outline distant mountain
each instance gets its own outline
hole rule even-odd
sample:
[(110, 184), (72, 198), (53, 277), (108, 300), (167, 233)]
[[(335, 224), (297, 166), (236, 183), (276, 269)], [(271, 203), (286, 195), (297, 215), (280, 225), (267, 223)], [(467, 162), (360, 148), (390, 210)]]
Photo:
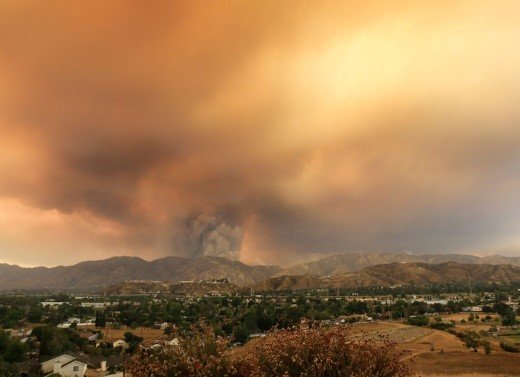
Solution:
[[(168, 257), (151, 261), (147, 261), (137, 257), (116, 257), (104, 260), (82, 262), (72, 266), (23, 268), (15, 265), (0, 264), (0, 289), (38, 289), (75, 290), (98, 290), (124, 281), (137, 280), (167, 281), (174, 282), (184, 280), (204, 280), (227, 279), (230, 283), (240, 287), (250, 286), (272, 277), (310, 275), (324, 277), (355, 273), (368, 267), (402, 262), (436, 264), (447, 262), (454, 262), (471, 265), (500, 265), (507, 264), (520, 267), (520, 258), (511, 258), (500, 256), (479, 257), (460, 254), (430, 254), (416, 255), (404, 253), (346, 253), (327, 256), (319, 260), (300, 264), (285, 269), (275, 266), (252, 266), (222, 258), (208, 256), (196, 259), (177, 257)], [(283, 278), (279, 283), (281, 288), (285, 285), (305, 286), (305, 282), (293, 282)], [(373, 284), (378, 283), (377, 276), (372, 274)], [(353, 275), (360, 279), (362, 284), (365, 279), (360, 275)]]
[(201, 282), (172, 282), (150, 281), (125, 281), (111, 286), (103, 290), (102, 292), (109, 295), (130, 295), (143, 294), (166, 293), (183, 296), (191, 295), (196, 296), (223, 294), (231, 294), (237, 292), (238, 287), (228, 282), (203, 281)]
[(279, 270), (274, 276), (295, 275), (303, 275), (308, 274), (320, 276), (328, 276), (362, 270), (364, 268), (381, 264), (386, 264), (396, 262), (405, 262), (409, 263), (413, 262), (434, 263), (454, 262), (472, 264), (508, 264), (520, 266), (520, 257), (512, 257), (510, 258), (496, 255), (494, 256), (480, 257), (471, 255), (459, 254), (423, 254), (419, 255), (404, 253), (383, 253), (369, 252), (367, 253), (352, 253), (336, 254), (325, 257), (318, 260), (295, 265), (289, 268)]
[(324, 278), (322, 279), (332, 287), (339, 287), (350, 288), (376, 286), (387, 286), (402, 285), (412, 283), (420, 284), (429, 283), (464, 282), (472, 281), (476, 282), (497, 283), (503, 283), (520, 282), (520, 266), (504, 265), (476, 264), (471, 264), (452, 262), (448, 262), (437, 264), (430, 264), (418, 262), (409, 263), (395, 262), (394, 263), (372, 266), (357, 272), (340, 274)]
[(398, 286), (412, 283), (419, 284), (431, 283), (464, 282), (471, 281), (493, 283), (503, 283), (520, 282), (520, 266), (505, 265), (473, 264), (450, 262), (431, 264), (419, 262), (395, 262), (367, 267), (359, 271), (319, 277), (311, 275), (288, 275), (273, 277), (254, 285), (255, 289), (259, 291), (270, 291), (305, 290), (323, 288), (354, 288), (380, 286)]
[(137, 257), (116, 257), (104, 260), (83, 262), (71, 266), (24, 268), (14, 265), (0, 264), (0, 289), (51, 289), (74, 290), (95, 290), (128, 280), (163, 280), (167, 281), (227, 279), (230, 283), (240, 286), (250, 285), (265, 279), (277, 272), (281, 268), (274, 266), (250, 266), (239, 262), (217, 257), (204, 257), (197, 259), (170, 257), (160, 259), (149, 262)]

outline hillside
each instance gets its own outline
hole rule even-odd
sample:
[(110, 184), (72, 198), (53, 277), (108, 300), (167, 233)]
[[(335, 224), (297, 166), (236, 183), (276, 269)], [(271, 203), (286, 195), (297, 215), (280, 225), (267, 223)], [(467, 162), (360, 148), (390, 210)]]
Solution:
[(150, 281), (126, 281), (110, 286), (101, 292), (108, 295), (128, 295), (151, 294), (157, 293), (170, 294), (182, 296), (186, 296), (190, 295), (195, 296), (226, 294), (231, 294), (237, 291), (238, 287), (226, 281), (210, 281), (188, 282), (172, 282)]
[(104, 260), (83, 262), (71, 266), (61, 266), (50, 268), (41, 267), (27, 268), (4, 264), (0, 264), (0, 289), (34, 289), (95, 290), (125, 281), (134, 280), (161, 280), (166, 281), (227, 279), (230, 283), (240, 286), (250, 285), (272, 276), (280, 268), (273, 266), (249, 266), (237, 261), (232, 261), (217, 257), (204, 257), (197, 259), (170, 257), (160, 259), (149, 262), (138, 257), (117, 257)]
[(405, 262), (409, 263), (416, 262), (435, 264), (447, 262), (454, 262), (470, 264), (508, 264), (520, 266), (520, 258), (516, 257), (505, 257), (496, 255), (492, 256), (483, 257), (461, 254), (425, 254), (391, 253), (381, 253), (369, 252), (367, 253), (346, 253), (330, 255), (315, 261), (297, 264), (289, 268), (279, 270), (274, 276), (295, 275), (300, 275), (309, 274), (319, 276), (328, 276), (358, 271), (368, 267), (383, 264), (387, 264), (397, 262)]
[[(520, 267), (520, 258), (510, 258), (499, 256), (478, 257), (460, 254), (433, 254), (415, 255), (404, 253), (347, 253), (328, 256), (316, 261), (298, 264), (292, 267), (284, 269), (276, 266), (252, 266), (222, 258), (208, 256), (196, 259), (176, 257), (168, 257), (151, 261), (147, 261), (137, 257), (116, 257), (104, 260), (83, 262), (70, 266), (24, 268), (14, 265), (0, 264), (0, 289), (31, 289), (42, 290), (46, 289), (67, 290), (98, 290), (121, 282), (135, 280), (161, 281), (206, 280), (226, 279), (231, 283), (240, 287), (251, 286), (272, 277), (312, 275), (326, 277), (343, 275), (343, 279), (356, 279), (360, 285), (379, 285), (392, 284), (391, 279), (402, 279), (404, 275), (380, 274), (373, 270), (365, 270), (369, 267), (407, 262), (406, 267), (417, 263), (435, 264), (453, 262), (470, 266), (488, 266), (509, 264)], [(286, 278), (272, 284), (305, 287), (305, 282), (291, 281)], [(421, 269), (409, 271), (410, 277), (420, 277)], [(500, 279), (509, 276), (505, 273)]]
[(303, 290), (323, 288), (350, 288), (405, 285), (410, 283), (421, 284), (430, 283), (465, 282), (470, 281), (492, 283), (503, 283), (520, 282), (520, 266), (504, 265), (474, 264), (451, 262), (436, 264), (430, 264), (419, 262), (406, 263), (402, 262), (390, 263), (367, 267), (360, 271), (340, 274), (324, 277), (320, 277), (312, 275), (288, 275), (273, 277), (254, 285), (254, 289), (258, 291), (272, 291)]
[(368, 267), (359, 272), (340, 274), (324, 278), (325, 282), (334, 287), (352, 288), (359, 287), (404, 285), (412, 282), (418, 284), (431, 283), (464, 282), (470, 281), (492, 283), (492, 282), (503, 283), (520, 282), (520, 267), (509, 265), (467, 264), (452, 262), (448, 262), (437, 264), (432, 264), (413, 262), (415, 263), (393, 263)]
[(286, 276), (272, 277), (252, 286), (254, 290), (259, 292), (264, 291), (294, 291), (326, 288), (330, 285), (319, 277), (311, 275), (284, 275)]

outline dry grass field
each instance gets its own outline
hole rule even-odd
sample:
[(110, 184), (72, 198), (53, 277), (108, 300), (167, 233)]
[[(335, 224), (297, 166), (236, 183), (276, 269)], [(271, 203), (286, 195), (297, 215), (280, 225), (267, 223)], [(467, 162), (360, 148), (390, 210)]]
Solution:
[(144, 328), (131, 329), (129, 328), (123, 327), (119, 329), (96, 329), (102, 331), (104, 340), (112, 342), (119, 339), (124, 339), (124, 333), (128, 332), (132, 332), (133, 334), (144, 338), (144, 342), (147, 343), (152, 342), (156, 340), (166, 339), (168, 337), (164, 335), (164, 331), (160, 329)]
[(491, 341), (491, 346), (492, 350), (491, 355), (485, 355), (482, 351), (474, 352), (467, 350), (463, 343), (453, 335), (444, 331), (432, 330), (429, 334), (415, 339), (409, 342), (401, 343), (399, 347), (409, 352), (406, 362), (410, 363), (411, 368), (422, 376), (439, 375), (460, 375), (479, 376), (488, 374), (497, 376), (499, 375), (520, 376), (520, 354), (515, 354), (502, 351), (499, 346), (498, 341)]

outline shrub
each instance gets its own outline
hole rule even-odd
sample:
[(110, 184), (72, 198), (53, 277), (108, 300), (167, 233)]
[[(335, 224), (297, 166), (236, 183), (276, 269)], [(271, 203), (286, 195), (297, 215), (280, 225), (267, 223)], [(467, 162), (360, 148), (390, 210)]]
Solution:
[(229, 358), (224, 355), (228, 342), (223, 339), (215, 337), (212, 329), (208, 328), (197, 329), (192, 338), (186, 339), (181, 339), (179, 347), (175, 347), (167, 350), (148, 353), (141, 350), (133, 356), (128, 364), (125, 365), (126, 371), (135, 376), (146, 377), (171, 377), (169, 376), (204, 377), (220, 376), (227, 377), (242, 376), (233, 366)]
[(443, 330), (445, 331), (455, 326), (454, 325), (452, 322), (436, 322), (430, 324), (430, 327), (434, 329)]
[(478, 350), (479, 344), (479, 337), (477, 333), (473, 332), (466, 332), (464, 340), (466, 348), (471, 349), (475, 352), (479, 351)]
[(309, 330), (288, 330), (275, 332), (269, 342), (265, 342), (258, 347), (256, 356), (253, 356), (253, 364), (257, 369), (253, 376), (286, 376), (290, 377), (333, 376), (406, 376), (408, 372), (405, 366), (399, 362), (401, 354), (394, 348), (394, 344), (385, 341), (379, 342), (371, 341), (355, 342), (348, 340), (348, 329), (340, 328), (322, 329), (318, 328)]
[(424, 316), (414, 316), (408, 318), (407, 321), (408, 324), (416, 326), (423, 326), (428, 325), (429, 321), (428, 317)]
[(330, 328), (296, 329), (275, 331), (267, 338), (255, 346), (255, 350), (244, 357), (233, 357), (233, 350), (226, 349), (227, 341), (216, 336), (210, 328), (199, 329), (192, 338), (181, 340), (180, 346), (172, 349), (149, 354), (141, 352), (133, 356), (127, 366), (127, 371), (134, 375), (142, 377), (166, 377), (175, 376), (198, 377), (274, 377), (278, 376), (295, 377), (313, 377), (317, 376), (328, 377), (367, 377), (371, 376), (388, 377), (402, 377), (410, 375), (407, 367), (399, 361), (402, 353), (396, 349), (394, 344), (384, 340), (377, 341), (351, 341), (348, 328), (336, 327)]
[(510, 344), (504, 342), (500, 342), (500, 345), (501, 349), (507, 352), (518, 353), (520, 352), (520, 347)]
[(486, 355), (490, 355), (491, 353), (491, 346), (489, 341), (482, 342), (483, 344), (484, 350)]

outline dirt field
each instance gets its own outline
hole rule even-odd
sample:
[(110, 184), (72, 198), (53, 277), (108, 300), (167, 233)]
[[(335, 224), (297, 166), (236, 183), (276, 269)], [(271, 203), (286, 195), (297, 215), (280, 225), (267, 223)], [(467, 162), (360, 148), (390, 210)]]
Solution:
[(412, 354), (405, 359), (415, 371), (421, 375), (428, 376), (432, 374), (446, 374), (453, 375), (462, 374), (478, 376), (484, 374), (520, 376), (520, 354), (509, 353), (501, 351), (497, 341), (491, 341), (492, 352), (491, 355), (485, 355), (481, 350), (477, 353), (467, 350), (463, 343), (453, 335), (443, 331), (435, 330), (431, 330), (431, 333), (410, 342), (400, 344), (399, 347), (410, 352)]
[(102, 331), (104, 340), (112, 342), (119, 339), (124, 339), (124, 333), (128, 332), (132, 332), (133, 334), (144, 338), (145, 343), (152, 341), (159, 340), (168, 338), (164, 335), (164, 331), (159, 329), (145, 328), (141, 328), (133, 329), (129, 328), (113, 329), (108, 329), (98, 329)]

